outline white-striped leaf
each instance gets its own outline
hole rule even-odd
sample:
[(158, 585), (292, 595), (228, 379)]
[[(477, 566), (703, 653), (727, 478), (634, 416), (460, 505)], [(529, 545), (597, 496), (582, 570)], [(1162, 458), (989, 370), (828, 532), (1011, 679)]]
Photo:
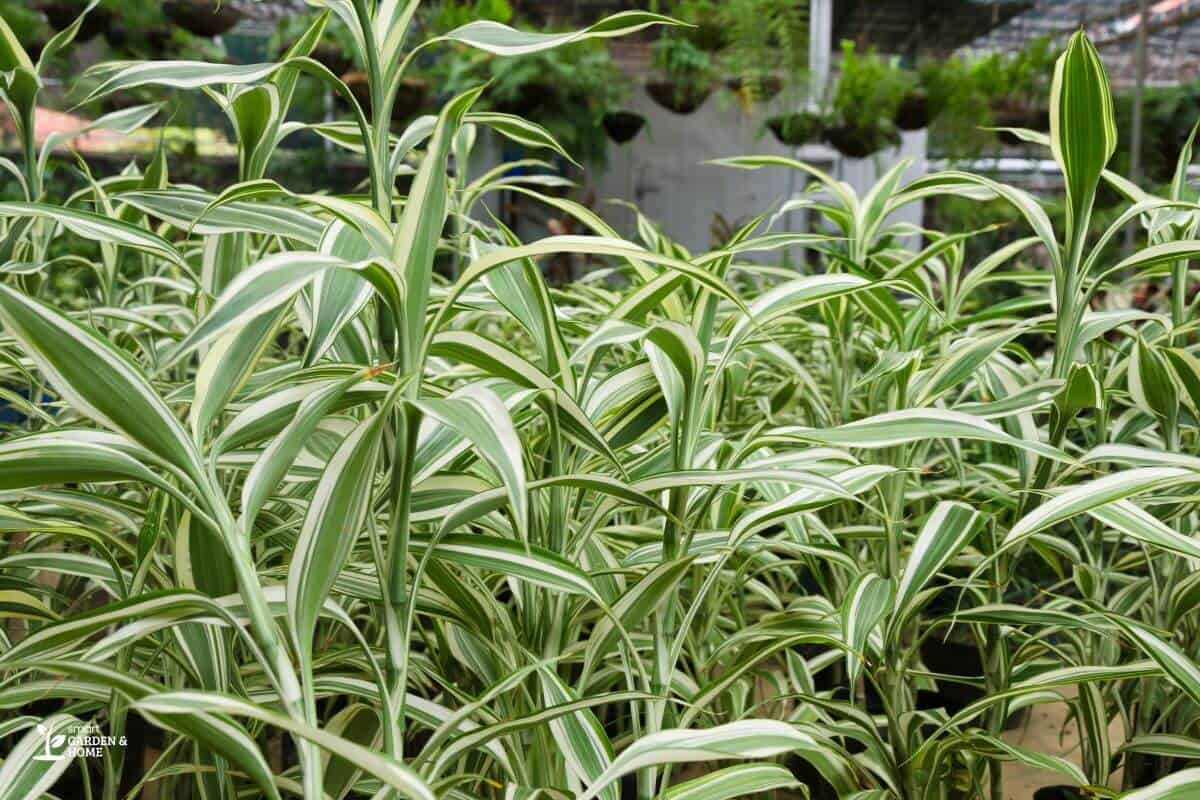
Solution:
[(320, 611), (361, 530), (369, 508), (376, 463), (385, 415), (381, 413), (362, 421), (346, 437), (325, 467), (307, 511), (288, 571), (287, 600), (293, 634), (306, 663), (311, 653), (313, 631)]
[(847, 592), (841, 611), (843, 635), (848, 649), (846, 653), (849, 685), (856, 685), (858, 674), (866, 649), (868, 638), (881, 621), (891, 613), (894, 588), (893, 583), (873, 573), (865, 573), (857, 579)]
[(624, 35), (658, 24), (673, 25), (676, 21), (662, 15), (639, 11), (627, 11), (612, 15), (582, 30), (566, 33), (548, 33), (519, 31), (501, 23), (487, 20), (472, 22), (457, 28), (445, 35), (445, 39), (463, 43), (496, 55), (511, 56), (525, 55), (592, 38), (610, 38)]
[(19, 339), (24, 349), (63, 397), (74, 409), (101, 424), (124, 434), (157, 456), (174, 465), (197, 480), (201, 474), (200, 458), (197, 448), (180, 423), (134, 363), (96, 333), (66, 317), (56, 310), (6, 286), (0, 286), (0, 319), (9, 333)]
[(620, 753), (604, 773), (580, 796), (579, 800), (588, 800), (599, 795), (601, 790), (624, 775), (645, 767), (663, 764), (763, 758), (799, 750), (817, 750), (822, 746), (813, 737), (786, 723), (772, 720), (743, 720), (700, 730), (669, 729), (646, 735), (635, 741)]
[(775, 764), (759, 763), (738, 765), (719, 770), (671, 787), (666, 793), (666, 800), (728, 800), (732, 798), (797, 788), (800, 784), (789, 769)]
[(35, 800), (42, 797), (74, 761), (67, 752), (71, 737), (86, 734), (86, 725), (73, 715), (62, 713), (47, 717), (26, 733), (6, 755), (0, 769), (0, 800)]
[(936, 506), (919, 533), (907, 560), (896, 592), (895, 613), (888, 627), (892, 630), (905, 623), (916, 609), (922, 591), (933, 577), (968, 545), (984, 525), (985, 518), (979, 511), (961, 502), (943, 501)]

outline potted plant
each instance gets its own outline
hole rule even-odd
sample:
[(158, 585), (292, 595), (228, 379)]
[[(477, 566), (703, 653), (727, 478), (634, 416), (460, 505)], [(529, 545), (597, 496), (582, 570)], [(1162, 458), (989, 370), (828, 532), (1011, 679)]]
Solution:
[[(400, 122), (410, 119), (430, 107), (431, 96), (429, 82), (423, 77), (413, 74), (403, 76), (393, 101), (391, 117), (393, 121)], [(353, 93), (356, 99), (363, 108), (368, 108), (371, 101), (369, 95), (367, 77), (366, 73), (361, 71), (350, 71), (342, 75), (341, 79)]]
[[(498, 58), (473, 51), (456, 51), (453, 57), (442, 58), (430, 65), (430, 80), (446, 95), (452, 95), (484, 83), (489, 85), (476, 107), (518, 115), (544, 126), (573, 157), (585, 162), (604, 163), (611, 124), (606, 125), (606, 115), (620, 107), (628, 90), (628, 80), (618, 68), (604, 45), (593, 41), (574, 44), (517, 58)], [(623, 117), (614, 121), (621, 131), (633, 121)]]
[(697, 110), (711, 94), (716, 77), (716, 65), (712, 55), (698, 47), (687, 37), (670, 32), (661, 38), (652, 46), (653, 64), (662, 77), (646, 84), (646, 91), (656, 103), (678, 114), (690, 114)]
[(843, 40), (840, 74), (832, 102), (833, 122), (826, 132), (826, 138), (833, 147), (847, 157), (863, 158), (899, 142), (899, 135), (894, 119), (901, 102), (911, 85), (911, 78), (872, 49), (864, 54), (857, 53), (853, 42)]
[(802, 87), (808, 66), (809, 41), (806, 5), (789, 0), (728, 0), (721, 4), (719, 18), (727, 42), (720, 54), (721, 70), (731, 76), (727, 83), (744, 109), (768, 101), (777, 95), (787, 86)]
[[(80, 15), (82, 4), (71, 0), (39, 0), (36, 6), (45, 16), (50, 25), (56, 30), (63, 30), (72, 24)], [(90, 40), (107, 29), (112, 22), (112, 11), (104, 6), (97, 6), (84, 19), (75, 38), (80, 42)]]
[(681, 0), (670, 9), (671, 16), (690, 26), (685, 34), (694, 45), (705, 52), (716, 53), (722, 50), (728, 43), (728, 33), (724, 12), (724, 4), (715, 0)]
[(928, 60), (921, 65), (900, 102), (894, 118), (897, 128), (903, 131), (912, 131), (924, 129), (941, 113), (943, 97), (942, 62), (937, 60)]
[[(972, 65), (960, 56), (943, 60), (926, 62), (918, 68), (919, 89), (925, 94), (928, 117), (926, 126), (930, 136), (930, 149), (945, 157), (958, 158), (974, 156), (995, 142), (994, 136), (990, 130), (993, 118), (989, 98), (977, 80)], [(906, 98), (896, 116), (897, 126), (903, 129), (915, 129), (917, 120), (913, 107), (905, 108), (911, 95)]]
[[(340, 18), (333, 17), (328, 20), (323, 38), (313, 49), (309, 56), (323, 65), (335, 75), (340, 76), (354, 69), (354, 40), (349, 30)], [(277, 58), (286, 53), (300, 38), (313, 22), (313, 15), (291, 15), (282, 20), (273, 32), (269, 42), (269, 51)]]
[(801, 111), (773, 116), (767, 120), (766, 126), (780, 143), (792, 147), (798, 147), (802, 145), (819, 141), (825, 133), (826, 122), (821, 114), (811, 111)]
[(779, 95), (785, 85), (783, 80), (780, 76), (768, 73), (756, 72), (752, 72), (742, 75), (736, 75), (727, 79), (725, 83), (726, 88), (733, 93), (743, 107), (750, 108), (757, 104), (767, 102)]
[(907, 131), (925, 129), (945, 113), (957, 113), (969, 116), (971, 125), (979, 126), (987, 113), (986, 102), (973, 76), (971, 67), (961, 57), (955, 56), (944, 59), (927, 59), (921, 62), (912, 78), (908, 91), (904, 95), (896, 112), (895, 121), (898, 128)]
[(618, 144), (623, 144), (634, 139), (646, 124), (646, 118), (642, 115), (632, 111), (625, 110), (610, 111), (604, 115), (602, 123), (606, 132), (611, 140)]
[(168, 0), (163, 5), (163, 9), (172, 20), (183, 29), (197, 36), (212, 38), (227, 32), (241, 20), (243, 15), (240, 9), (230, 3), (217, 0)]
[[(994, 125), (1003, 128), (1027, 128), (1044, 131), (1049, 127), (1049, 111), (1046, 103), (1047, 89), (1046, 76), (1053, 71), (1053, 64), (1057, 53), (1048, 38), (1032, 41), (1026, 48), (1014, 54), (993, 54), (976, 62), (972, 70), (973, 77), (989, 98)], [(1006, 143), (1015, 144), (1021, 141), (1014, 136), (1001, 131), (1000, 138)]]

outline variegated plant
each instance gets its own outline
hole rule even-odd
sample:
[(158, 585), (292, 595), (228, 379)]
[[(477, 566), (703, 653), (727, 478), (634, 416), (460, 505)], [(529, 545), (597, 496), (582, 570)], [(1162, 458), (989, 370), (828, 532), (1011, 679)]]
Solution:
[[(480, 21), (416, 46), (409, 31), (417, 0), (318, 0), (327, 10), (279, 63), (234, 66), (188, 62), (101, 65), (91, 74), (92, 98), (131, 88), (201, 91), (227, 115), (239, 148), (239, 181), (216, 194), (172, 183), (165, 156), (53, 198), (43, 177), (62, 138), (37, 146), (31, 125), (42, 77), (13, 32), (0, 23), (0, 85), (25, 147), (17, 162), (3, 162), (26, 199), (0, 205), (2, 396), (11, 417), (0, 444), (0, 689), (0, 798), (169, 796), (706, 798), (811, 796), (883, 800), (1005, 797), (1001, 764), (1022, 761), (1105, 796), (1113, 768), (1123, 766), (1131, 799), (1184, 798), (1200, 790), (1200, 772), (1173, 768), (1200, 755), (1200, 587), (1195, 500), (1200, 380), (1187, 260), (1200, 253), (1187, 147), (1168, 197), (1155, 197), (1105, 169), (1117, 143), (1107, 78), (1085, 35), (1073, 37), (1055, 73), (1050, 134), (1019, 133), (1051, 147), (1067, 181), (1068, 229), (1057, 232), (1037, 198), (985, 177), (952, 171), (907, 182), (900, 163), (864, 195), (809, 165), (773, 157), (728, 158), (727, 167), (798, 169), (812, 184), (786, 207), (807, 206), (823, 223), (816, 234), (773, 231), (782, 214), (750, 220), (720, 250), (692, 254), (639, 215), (635, 244), (586, 207), (542, 191), (553, 180), (519, 173), (541, 150), (567, 157), (547, 132), (519, 117), (471, 110), (484, 86), (393, 133), (391, 107), (408, 65), (425, 48), (475, 48), (504, 58), (671, 22), (655, 14), (627, 11), (572, 34), (534, 34)], [(918, 199), (948, 193), (1013, 202), (1032, 232), (975, 264), (963, 263), (968, 231), (919, 231), (890, 222), (891, 212)], [(307, 129), (364, 160), (369, 178), (364, 195), (297, 194), (267, 176), (281, 140)], [(1036, 703), (1069, 703), (1082, 731), (1082, 763), (1014, 745), (1002, 736), (1009, 715)], [(523, 243), (483, 208), (500, 189), (549, 205), (588, 233)], [(351, 32), (369, 85), (369, 108), (309, 55), (333, 24)], [(137, 754), (110, 747), (99, 761), (47, 758), (84, 724), (118, 738), (136, 723), (163, 734)], [(315, 80), (347, 101), (350, 119), (309, 125), (286, 120), (297, 82)], [(1170, 313), (1094, 310), (1097, 294), (1170, 275)], [(83, 265), (99, 277), (83, 314), (57, 308), (43, 275)], [(953, 635), (979, 654), (978, 674), (943, 675), (928, 665), (928, 646)], [(532, 157), (473, 176), (469, 157), (480, 136), (509, 137)], [(1096, 239), (1088, 222), (1101, 180), (1128, 199), (1128, 212)], [(548, 286), (537, 261), (562, 254), (587, 257), (592, 269), (570, 286)], [(93, 126), (132, 131), (159, 112), (151, 105), (97, 119)], [(781, 251), (808, 250), (821, 268), (808, 276), (770, 265)], [(1140, 224), (1145, 246), (1122, 257), (1113, 245), (1126, 225)], [(951, 707), (928, 690), (972, 684), (977, 699)], [(84, 241), (99, 243), (100, 259), (51, 255)], [(1116, 719), (1126, 736), (1115, 752), (1105, 731)], [(914, 251), (899, 244), (916, 233), (928, 243)], [(45, 48), (68, 47), (77, 25)]]

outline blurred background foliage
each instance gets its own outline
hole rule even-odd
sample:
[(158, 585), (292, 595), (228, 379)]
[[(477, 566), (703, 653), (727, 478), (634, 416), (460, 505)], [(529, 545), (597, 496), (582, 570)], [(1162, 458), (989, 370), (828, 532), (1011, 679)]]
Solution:
[[(648, 32), (629, 42), (590, 41), (519, 59), (501, 59), (455, 46), (430, 49), (417, 58), (396, 105), (397, 129), (470, 86), (489, 84), (479, 107), (518, 114), (547, 127), (584, 166), (603, 169), (614, 141), (644, 126), (646, 119), (627, 110), (640, 82), (653, 99), (676, 113), (688, 113), (714, 94), (762, 120), (758, 136), (775, 138), (790, 146), (824, 142), (848, 157), (870, 157), (899, 141), (900, 131), (928, 129), (928, 156), (951, 163), (1012, 155), (1041, 158), (1044, 154), (996, 128), (1021, 127), (1046, 131), (1048, 79), (1059, 48), (1049, 39), (1033, 39), (1014, 52), (889, 54), (861, 40), (836, 42), (834, 77), (817, 87), (808, 73), (809, 9), (805, 0), (652, 0), (638, 5), (672, 15), (688, 26)], [(59, 56), (49, 73), (67, 79), (102, 61), (169, 58), (247, 63), (276, 58), (294, 42), (316, 13), (299, 3), (291, 12), (249, 21), (244, 7), (226, 0), (102, 0), (80, 34), (80, 45)], [(181, 180), (208, 187), (228, 180), (232, 163), (226, 119), (197, 93), (122, 92), (87, 106), (54, 85), (54, 106), (87, 119), (126, 105), (165, 101), (164, 126), (133, 144), (148, 156), (161, 143)], [(1167, 183), (1180, 149), (1200, 111), (1200, 84), (1192, 81), (1146, 90), (1141, 161), (1149, 185)], [(413, 35), (424, 40), (480, 18), (550, 32), (575, 24), (570, 15), (556, 15), (554, 3), (513, 0), (438, 0), (422, 4)], [(364, 177), (357, 162), (336, 156), (314, 133), (302, 132), (290, 138), (272, 176), (300, 190), (352, 191)], [(54, 33), (76, 15), (84, 0), (0, 0), (0, 14), (19, 34), (35, 58)], [(334, 18), (314, 56), (357, 91), (366, 92), (361, 64), (355, 63), (350, 33)], [(926, 224), (944, 229), (969, 230), (1010, 213), (997, 206), (945, 199), (928, 205)], [(291, 112), (294, 119), (335, 119), (345, 110), (315, 82), (303, 81)], [(1133, 105), (1128, 91), (1116, 96), (1117, 128), (1129, 129)], [(86, 153), (91, 170), (102, 176), (120, 167), (124, 160)], [(52, 178), (76, 186), (81, 179), (71, 158), (63, 158)], [(970, 241), (983, 253), (1006, 240), (1004, 227)], [(1129, 170), (1129, 150), (1120, 148), (1112, 166), (1120, 173)], [(1108, 223), (1102, 207), (1118, 200), (1102, 194), (1094, 226)], [(5, 130), (0, 145), (12, 148), (11, 130)], [(561, 159), (553, 169), (569, 174), (571, 166)], [(504, 151), (503, 159), (523, 158), (524, 153)]]

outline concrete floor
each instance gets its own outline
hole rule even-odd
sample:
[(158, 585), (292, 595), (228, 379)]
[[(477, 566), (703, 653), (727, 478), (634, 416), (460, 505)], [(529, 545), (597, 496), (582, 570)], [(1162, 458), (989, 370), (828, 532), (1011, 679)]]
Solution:
[[(1081, 751), (1077, 722), (1068, 720), (1068, 704), (1063, 702), (1043, 704), (1032, 707), (1023, 726), (1003, 734), (1004, 741), (1042, 753), (1063, 757), (1078, 765), (1081, 761)], [(1042, 787), (1065, 784), (1063, 777), (1054, 772), (1036, 769), (1020, 763), (1008, 762), (1003, 767), (1005, 800), (1031, 800), (1035, 790)], [(1114, 721), (1109, 728), (1109, 737), (1112, 750), (1116, 751), (1122, 743), (1122, 731), (1119, 719)], [(1110, 779), (1110, 787), (1119, 789), (1122, 775), (1118, 770)], [(1073, 696), (1074, 689), (1063, 691), (1064, 696)]]

